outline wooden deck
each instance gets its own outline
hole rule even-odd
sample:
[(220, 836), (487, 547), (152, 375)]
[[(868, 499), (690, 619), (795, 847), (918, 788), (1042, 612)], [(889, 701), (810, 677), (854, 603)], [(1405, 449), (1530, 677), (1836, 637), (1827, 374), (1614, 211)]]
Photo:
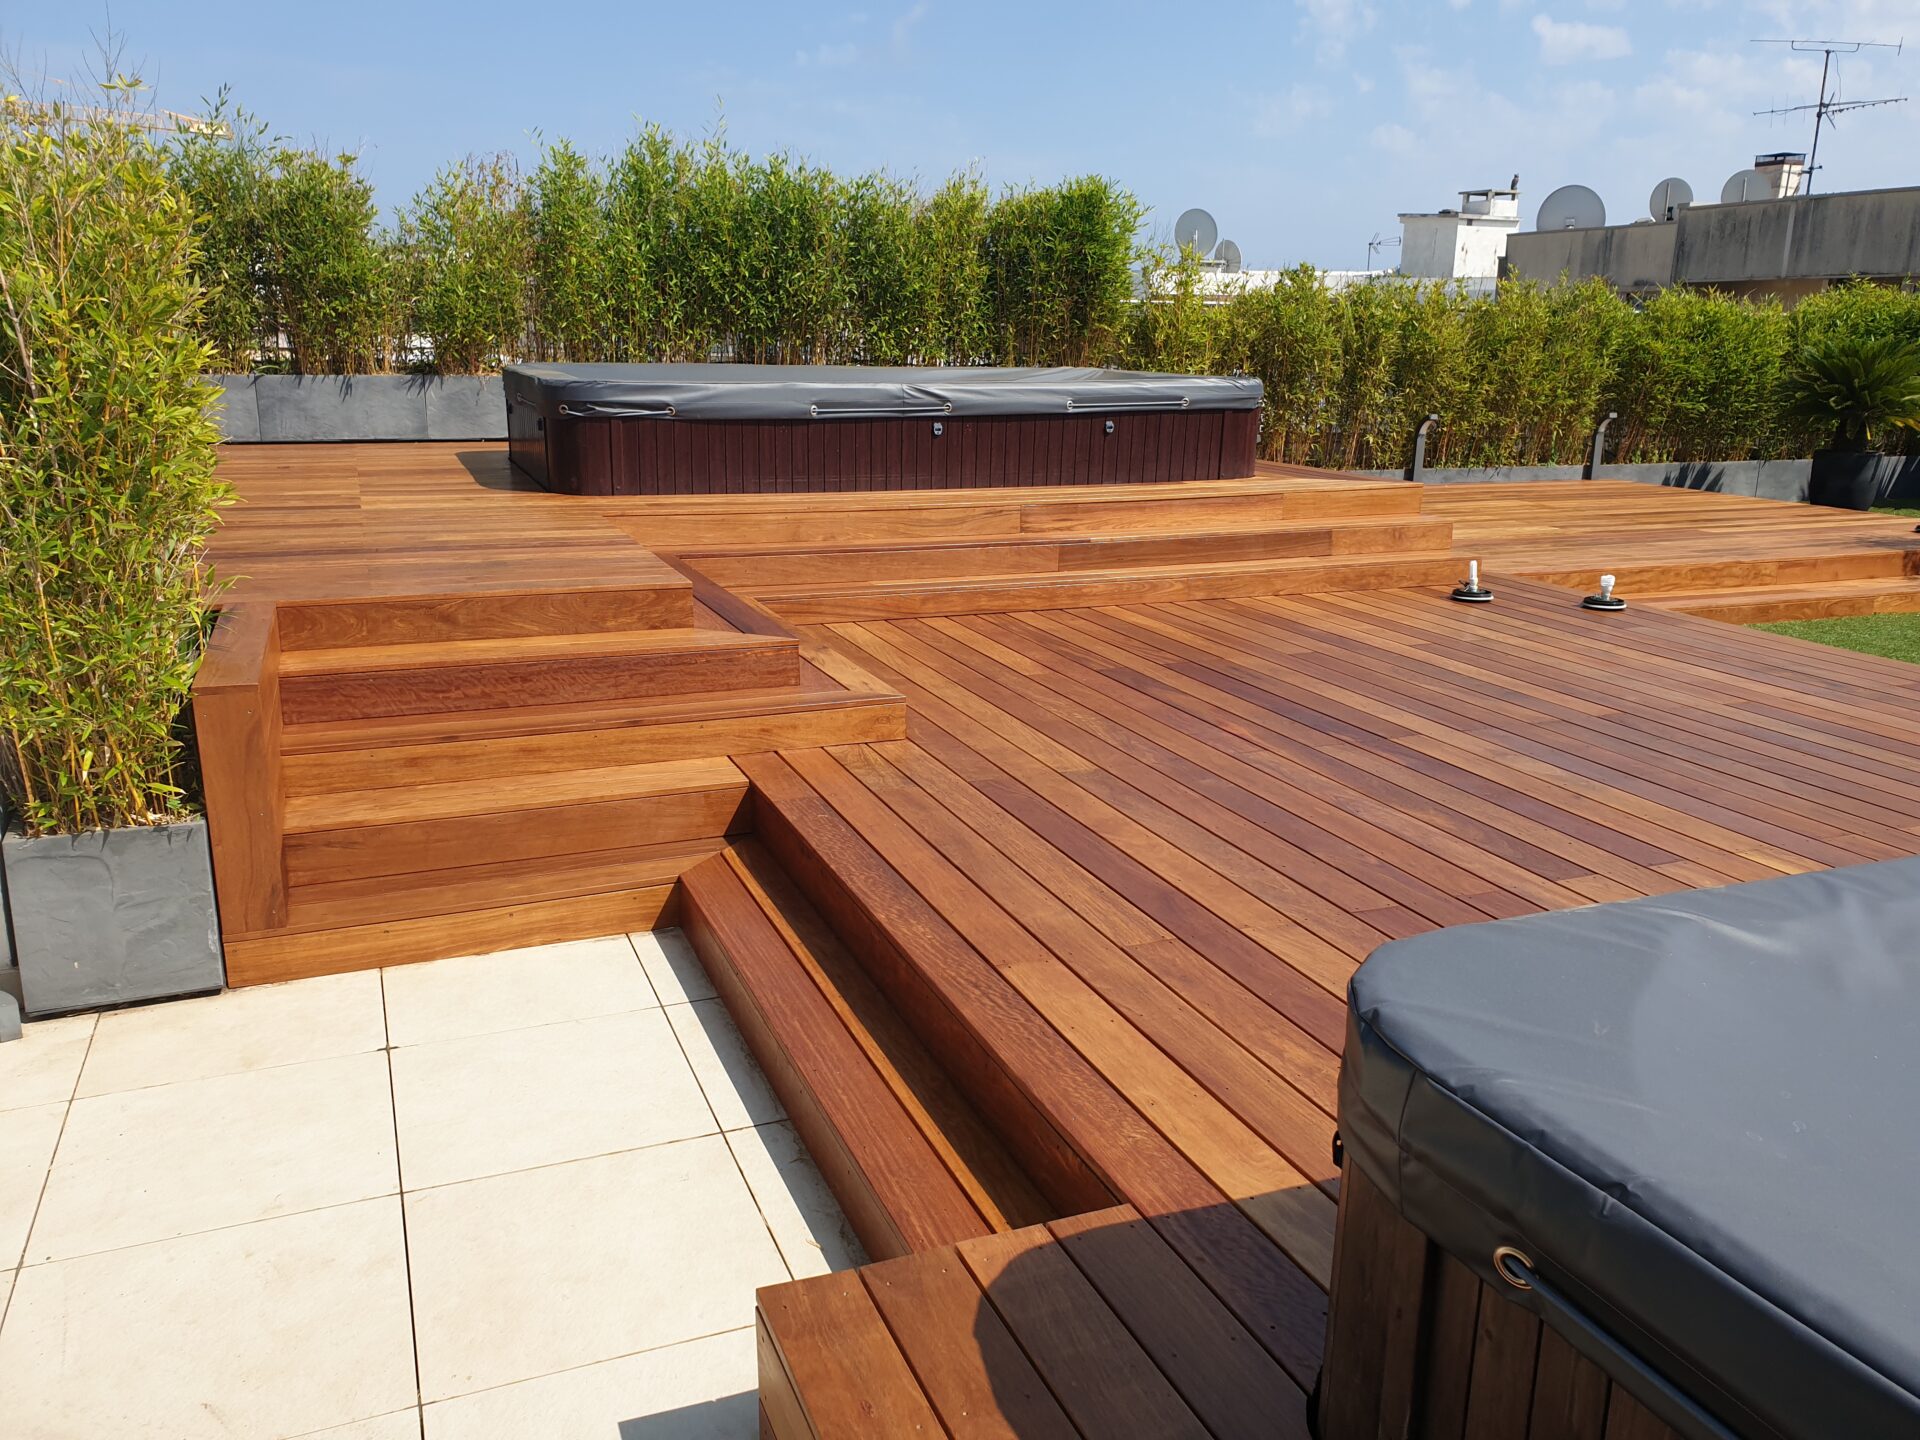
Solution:
[[(430, 447), (334, 447), (309, 458), (359, 488), (362, 534), (451, 557), (452, 595), (382, 596), (342, 545), (303, 581), (297, 551), (353, 525), (278, 547), (266, 520), (234, 528), (221, 562), (260, 570), (236, 596), (298, 640), (250, 693), (243, 665), (216, 665), (206, 713), (278, 769), (264, 807), (241, 762), (208, 768), (223, 910), (281, 882), (281, 922), (237, 934), (247, 979), (654, 923), (683, 924), (877, 1266), (762, 1293), (763, 1429), (776, 1436), (1300, 1434), (1321, 1355), (1340, 1186), (1331, 1151), (1347, 975), (1381, 941), (1447, 925), (1920, 853), (1920, 671), (1641, 604), (1601, 616), (1573, 604), (1602, 564), (1635, 589), (1842, 585), (1911, 565), (1915, 536), (1882, 520), (1628, 485), (1436, 489), (1292, 473), (1151, 489), (592, 501), (489, 489), (499, 451), (459, 459)], [(609, 537), (625, 586), (704, 664), (737, 663), (743, 633), (786, 646), (789, 681), (661, 692), (671, 673), (619, 609), (479, 637), (466, 631), (595, 587)], [(243, 489), (298, 510), (299, 454), (230, 461)], [(505, 553), (551, 528), (571, 568), (528, 583)], [(1500, 597), (1485, 608), (1444, 598), (1466, 555), (1481, 556)], [(273, 812), (274, 851), (224, 801), (233, 793)], [(466, 502), (500, 518), (486, 533), (459, 524)]]

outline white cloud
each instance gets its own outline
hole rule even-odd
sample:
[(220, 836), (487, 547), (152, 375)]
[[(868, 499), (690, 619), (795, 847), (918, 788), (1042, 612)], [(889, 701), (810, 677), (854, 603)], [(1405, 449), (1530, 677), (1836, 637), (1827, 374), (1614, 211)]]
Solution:
[(1547, 64), (1562, 65), (1588, 60), (1607, 60), (1625, 57), (1632, 52), (1627, 32), (1619, 26), (1597, 25), (1579, 21), (1557, 21), (1545, 15), (1535, 15), (1531, 26), (1539, 41), (1542, 60)]
[(1395, 123), (1386, 123), (1374, 127), (1369, 136), (1370, 143), (1379, 149), (1395, 155), (1406, 155), (1412, 153), (1416, 144), (1416, 136), (1408, 127)]
[(1301, 15), (1301, 30), (1315, 40), (1317, 57), (1322, 63), (1340, 60), (1350, 42), (1374, 27), (1377, 16), (1373, 5), (1366, 0), (1295, 0)]
[(1332, 110), (1332, 101), (1328, 94), (1318, 86), (1296, 83), (1283, 92), (1262, 97), (1256, 103), (1253, 124), (1254, 132), (1262, 138), (1279, 139), (1293, 135), (1310, 122), (1327, 116)]
[(796, 52), (795, 61), (800, 67), (837, 68), (853, 64), (859, 56), (859, 48), (853, 41), (836, 44), (822, 43), (807, 50)]

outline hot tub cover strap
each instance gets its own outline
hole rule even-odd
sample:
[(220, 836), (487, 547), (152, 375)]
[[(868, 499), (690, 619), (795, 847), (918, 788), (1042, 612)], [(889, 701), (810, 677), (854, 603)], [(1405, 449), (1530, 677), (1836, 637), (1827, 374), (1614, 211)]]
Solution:
[[(1353, 977), (1339, 1119), (1345, 1150), (1406, 1218), (1508, 1297), (1528, 1306), (1684, 1434), (1713, 1435), (1682, 1412), (1691, 1404), (1752, 1440), (1920, 1435), (1920, 859), (1898, 861), (1446, 930), (1381, 947)], [(1494, 1271), (1495, 1249), (1519, 1249), (1546, 1283), (1532, 1292), (1513, 1288)], [(1608, 1346), (1623, 1347), (1664, 1384), (1628, 1372)]]

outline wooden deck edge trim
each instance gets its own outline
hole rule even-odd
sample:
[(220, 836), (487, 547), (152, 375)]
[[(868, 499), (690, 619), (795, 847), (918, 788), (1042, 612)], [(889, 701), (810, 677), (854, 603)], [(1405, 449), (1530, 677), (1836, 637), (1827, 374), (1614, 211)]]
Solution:
[(288, 900), (283, 852), (286, 788), (281, 759), (280, 646), (276, 606), (271, 602), (241, 602), (222, 607), (191, 690), (191, 705), (207, 815), (218, 912), (223, 932), (234, 933), (270, 929), (285, 923)]
[[(424, 643), (443, 638), (510, 638), (573, 629), (684, 628), (694, 624), (694, 602), (691, 588), (683, 584), (616, 584), (601, 586), (536, 585), (504, 587), (496, 592), (432, 592), (393, 595), (318, 597), (281, 601), (284, 647), (289, 652), (379, 643)], [(529, 629), (528, 609), (538, 601), (560, 610), (551, 628), (539, 621)]]

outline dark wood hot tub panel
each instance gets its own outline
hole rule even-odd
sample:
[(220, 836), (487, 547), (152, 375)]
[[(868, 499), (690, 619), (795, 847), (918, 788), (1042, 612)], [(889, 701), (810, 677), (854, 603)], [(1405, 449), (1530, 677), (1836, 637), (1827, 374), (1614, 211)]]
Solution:
[(1124, 483), (1247, 477), (1253, 474), (1259, 411), (1210, 410), (1146, 414), (801, 421), (741, 421), (590, 418), (553, 421), (543, 433), (513, 434), (514, 463), (550, 488), (588, 495), (644, 495), (938, 489)]

